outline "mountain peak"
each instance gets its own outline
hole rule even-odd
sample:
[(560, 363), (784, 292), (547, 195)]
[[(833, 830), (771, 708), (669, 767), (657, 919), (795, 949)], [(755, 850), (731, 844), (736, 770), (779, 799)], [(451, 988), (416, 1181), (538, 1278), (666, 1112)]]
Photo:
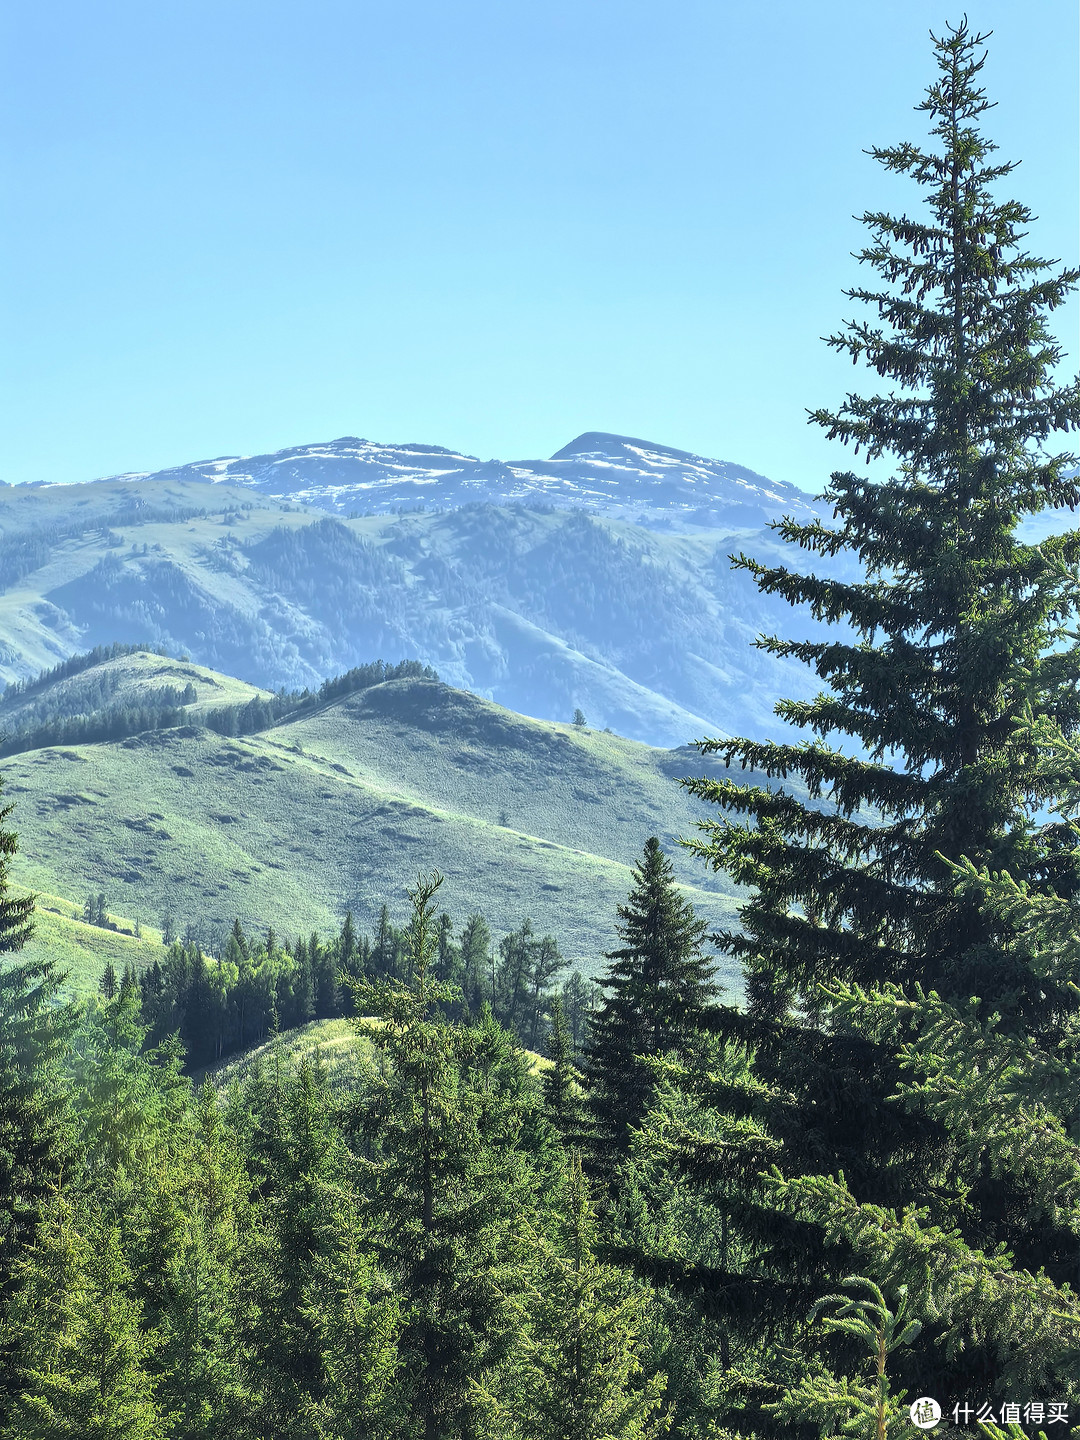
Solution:
[(642, 439), (605, 432), (584, 432), (553, 455), (552, 460), (581, 458), (606, 457), (610, 458), (627, 456), (631, 453), (649, 452), (683, 461), (701, 459), (692, 453), (664, 446)]

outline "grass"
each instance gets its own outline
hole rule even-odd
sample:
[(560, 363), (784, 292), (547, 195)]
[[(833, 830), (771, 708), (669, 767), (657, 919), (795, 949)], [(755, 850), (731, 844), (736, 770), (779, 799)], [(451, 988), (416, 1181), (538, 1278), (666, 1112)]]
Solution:
[[(345, 1019), (323, 1019), (272, 1037), (259, 1046), (195, 1074), (196, 1084), (208, 1077), (220, 1092), (227, 1091), (234, 1082), (242, 1083), (257, 1064), (271, 1065), (279, 1064), (288, 1071), (296, 1071), (304, 1061), (321, 1065), (336, 1088), (349, 1088), (375, 1072), (378, 1064), (377, 1052), (370, 1039), (360, 1034), (353, 1023)], [(532, 1071), (538, 1073), (550, 1067), (550, 1060), (526, 1050)]]
[(140, 938), (129, 932), (134, 930), (134, 922), (113, 916), (121, 930), (113, 931), (85, 923), (82, 918), (83, 907), (56, 895), (40, 894), (36, 897), (34, 936), (19, 954), (19, 959), (39, 960), (49, 957), (68, 977), (63, 989), (72, 997), (81, 999), (96, 991), (105, 966), (111, 961), (118, 975), (130, 964), (140, 971), (164, 955), (159, 932), (147, 927)]
[[(369, 932), (384, 901), (398, 923), (406, 916), (405, 892), (419, 871), (437, 868), (446, 876), (440, 899), (457, 927), (478, 909), (499, 936), (531, 917), (537, 932), (554, 934), (568, 960), (595, 975), (616, 940), (614, 921), (646, 837), (659, 834), (691, 899), (714, 926), (733, 918), (735, 899), (717, 888), (715, 877), (674, 843), (708, 812), (673, 782), (673, 773), (701, 771), (703, 762), (692, 752), (659, 751), (621, 737), (528, 718), (432, 681), (395, 681), (328, 705), (315, 715), (244, 738), (226, 738), (194, 724), (101, 744), (54, 747), (9, 757), (2, 770), (20, 842), (12, 877), (26, 888), (74, 902), (62, 932), (57, 909), (42, 924), (72, 972), (72, 986), (82, 992), (96, 984), (111, 946), (135, 943), (74, 919), (86, 894), (105, 893), (108, 909), (157, 927), (170, 912), (179, 931), (189, 922), (227, 927), (237, 915), (253, 931), (271, 925), (283, 936), (336, 929), (348, 908)], [(194, 667), (200, 698), (228, 681)], [(136, 656), (130, 683), (145, 683), (149, 665)]]
[(296, 1071), (303, 1062), (320, 1064), (335, 1087), (347, 1088), (365, 1075), (374, 1073), (376, 1054), (371, 1042), (360, 1035), (350, 1021), (343, 1019), (327, 1019), (316, 1021), (272, 1037), (262, 1044), (197, 1073), (193, 1077), (197, 1083), (209, 1078), (219, 1091), (227, 1091), (234, 1082), (242, 1083), (258, 1064), (272, 1065), (279, 1064), (287, 1071)]

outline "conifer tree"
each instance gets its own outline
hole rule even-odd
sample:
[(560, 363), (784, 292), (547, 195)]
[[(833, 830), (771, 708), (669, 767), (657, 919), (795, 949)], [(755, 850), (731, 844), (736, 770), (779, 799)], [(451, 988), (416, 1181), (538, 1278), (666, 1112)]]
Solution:
[(492, 937), (488, 926), (482, 915), (475, 913), (468, 918), (462, 931), (461, 946), (464, 997), (469, 1013), (475, 1017), (479, 1014), (485, 1002), (492, 1003), (491, 958)]
[(245, 1338), (252, 1356), (258, 1394), (256, 1412), (261, 1429), (271, 1435), (307, 1434), (290, 1430), (290, 1420), (313, 1398), (318, 1401), (323, 1388), (322, 1343), (319, 1324), (308, 1303), (314, 1276), (334, 1252), (335, 1194), (343, 1184), (346, 1162), (344, 1140), (333, 1113), (325, 1073), (304, 1062), (297, 1076), (286, 1076), (276, 1064), (250, 1088), (256, 1122), (251, 1148), (256, 1193), (251, 1229), (246, 1239), (242, 1273), (254, 1304), (247, 1317)]
[(552, 1063), (542, 1076), (545, 1110), (561, 1136), (565, 1138), (576, 1136), (580, 1130), (582, 1119), (582, 1106), (577, 1087), (571, 1040), (564, 1016), (561, 997), (556, 994), (552, 999), (550, 1009), (551, 1026), (548, 1037), (547, 1054)]
[[(370, 958), (370, 973), (374, 979), (387, 979), (394, 975), (396, 968), (398, 946), (396, 934), (390, 919), (388, 906), (384, 903), (381, 907), (377, 931)], [(343, 959), (341, 967), (343, 981), (347, 983), (350, 978), (356, 978), (354, 972), (349, 969)], [(347, 923), (351, 917), (346, 916)]]
[(425, 1440), (445, 1440), (474, 1432), (485, 1407), (485, 1397), (515, 1343), (518, 1331), (511, 1297), (525, 1253), (523, 1229), (532, 1202), (522, 1153), (510, 1142), (519, 1124), (520, 1097), (500, 1094), (485, 1056), (491, 1048), (481, 1032), (447, 1023), (444, 1010), (459, 999), (459, 992), (434, 978), (437, 942), (434, 896), (442, 880), (438, 874), (419, 879), (410, 894), (413, 910), (406, 936), (409, 985), (387, 981), (353, 985), (356, 1010), (383, 1023), (364, 1028), (387, 1059), (387, 1084), (374, 1094), (365, 1128), (378, 1143), (363, 1188), (364, 1212), (382, 1262), (393, 1277), (402, 1306), (400, 1348), (408, 1392), (406, 1402), (417, 1429), (402, 1429)]
[(312, 972), (315, 1000), (315, 1013), (318, 1018), (330, 1018), (340, 1014), (342, 1001), (335, 960), (331, 948), (324, 945), (317, 932), (312, 932), (308, 945), (308, 954)]
[(611, 963), (603, 981), (604, 999), (591, 1017), (584, 1066), (589, 1105), (596, 1127), (595, 1146), (600, 1152), (626, 1151), (630, 1129), (641, 1124), (654, 1086), (648, 1059), (667, 1051), (684, 1053), (693, 1040), (697, 1020), (714, 993), (711, 964), (702, 951), (706, 927), (677, 888), (671, 864), (655, 836), (645, 843), (643, 857), (633, 870), (634, 884), (625, 905), (618, 907), (618, 930), (624, 946), (606, 955)]
[(537, 943), (530, 918), (525, 918), (518, 930), (504, 936), (498, 946), (499, 960), (494, 979), (493, 1012), (501, 1024), (522, 1039), (527, 1020), (532, 972), (534, 965), (534, 954)]
[(301, 1313), (311, 1324), (320, 1344), (322, 1375), (318, 1393), (304, 1399), (299, 1418), (321, 1440), (384, 1440), (400, 1429), (402, 1378), (398, 1345), (401, 1326), (401, 1306), (366, 1245), (355, 1196), (349, 1188), (339, 1187), (334, 1193), (330, 1250), (316, 1259), (307, 1278)]
[(600, 988), (594, 982), (583, 977), (579, 969), (575, 969), (562, 987), (561, 1001), (574, 1057), (578, 1058), (583, 1052), (588, 1036), (589, 1020), (599, 1000)]
[[(1006, 872), (1037, 895), (1070, 899), (1080, 886), (1076, 835), (1045, 811), (1061, 792), (1062, 772), (1046, 765), (1037, 734), (1048, 723), (1067, 739), (1077, 732), (1080, 653), (1061, 644), (1077, 605), (1076, 532), (1032, 546), (1017, 538), (1017, 520), (1051, 506), (1080, 504), (1074, 456), (1049, 453), (1049, 436), (1080, 424), (1080, 387), (1056, 388), (1052, 372), (1061, 355), (1044, 318), (1077, 282), (1022, 248), (1030, 212), (995, 192), (1013, 166), (995, 163), (979, 119), (990, 106), (976, 81), (986, 58), (966, 23), (934, 41), (939, 74), (919, 108), (932, 121), (930, 148), (903, 144), (870, 152), (891, 172), (910, 177), (924, 194), (922, 217), (865, 214), (871, 241), (858, 257), (878, 273), (880, 287), (847, 292), (875, 312), (829, 342), (890, 381), (889, 394), (848, 400), (811, 418), (871, 460), (894, 456), (897, 473), (882, 481), (837, 471), (826, 494), (838, 524), (780, 522), (781, 536), (811, 553), (855, 556), (866, 574), (853, 582), (740, 560), (762, 589), (851, 628), (835, 641), (762, 639), (764, 649), (809, 663), (827, 688), (812, 702), (781, 702), (776, 713), (811, 735), (802, 745), (717, 739), (701, 748), (779, 782), (774, 787), (704, 779), (687, 782), (692, 792), (727, 811), (695, 845), (705, 861), (752, 890), (737, 930), (721, 936), (722, 949), (746, 966), (748, 1009), (719, 1008), (712, 1023), (726, 1044), (753, 1058), (748, 1081), (716, 1080), (711, 1095), (729, 1131), (720, 1143), (688, 1135), (674, 1157), (713, 1195), (732, 1232), (731, 1270), (692, 1275), (654, 1255), (652, 1271), (703, 1293), (743, 1355), (753, 1340), (789, 1355), (813, 1305), (852, 1271), (851, 1254), (876, 1235), (880, 1266), (955, 1264), (957, 1275), (980, 1275), (980, 1257), (1008, 1247), (1018, 1271), (1003, 1293), (1034, 1295), (1076, 1275), (1076, 1233), (1036, 1201), (1033, 1174), (995, 1172), (988, 1150), (961, 1154), (926, 1096), (897, 1095), (910, 1012), (892, 1027), (851, 997), (894, 988), (910, 1001), (931, 994), (1020, 1045), (1050, 1053), (1071, 1029), (1080, 994), (1026, 955), (1014, 919), (953, 882), (964, 859), (979, 873)], [(899, 1380), (935, 1394), (1018, 1393), (1038, 1382), (1014, 1310), (1012, 1326), (971, 1322), (958, 1345), (934, 1344), (941, 1326), (929, 1326), (896, 1356)], [(783, 1416), (762, 1409), (771, 1389), (764, 1375), (727, 1421), (743, 1430), (784, 1431)], [(782, 783), (794, 775), (807, 787), (808, 801)], [(883, 1285), (887, 1276), (858, 1262), (861, 1273)], [(813, 1342), (827, 1355), (837, 1336)]]
[(142, 1230), (147, 1233), (140, 1256), (145, 1286), (156, 1301), (153, 1318), (161, 1338), (155, 1361), (157, 1399), (178, 1440), (222, 1440), (235, 1436), (252, 1407), (248, 1374), (250, 1353), (242, 1343), (240, 1319), (251, 1297), (240, 1297), (242, 1236), (249, 1234), (251, 1218), (248, 1196), (250, 1182), (235, 1140), (225, 1126), (212, 1084), (204, 1083), (179, 1134), (161, 1134), (168, 1145), (169, 1161), (157, 1169)]
[(24, 1375), (24, 1388), (16, 1403), (14, 1435), (24, 1440), (164, 1440), (166, 1432), (146, 1366), (154, 1341), (142, 1331), (140, 1308), (131, 1293), (131, 1274), (124, 1257), (117, 1228), (110, 1226), (67, 1237), (75, 1262), (68, 1277), (69, 1287), (51, 1311), (57, 1330), (39, 1350), (39, 1364)]
[(650, 1440), (667, 1432), (668, 1426), (659, 1411), (664, 1385), (662, 1376), (643, 1377), (641, 1333), (648, 1301), (616, 1269), (598, 1263), (594, 1255), (596, 1225), (578, 1155), (571, 1155), (559, 1197), (556, 1239), (541, 1242), (535, 1288), (530, 1305), (530, 1362), (525, 1370), (519, 1432), (527, 1440)]
[[(35, 1234), (42, 1206), (60, 1174), (65, 1148), (61, 1121), (65, 1105), (54, 1070), (66, 1050), (75, 1019), (70, 1006), (57, 1005), (60, 976), (51, 960), (12, 960), (32, 934), (33, 898), (15, 898), (9, 894), (9, 867), (18, 847), (15, 833), (4, 825), (14, 808), (0, 797), (0, 1323), (13, 1293), (13, 1267)], [(12, 1384), (7, 1345), (0, 1340), (0, 1407)]]

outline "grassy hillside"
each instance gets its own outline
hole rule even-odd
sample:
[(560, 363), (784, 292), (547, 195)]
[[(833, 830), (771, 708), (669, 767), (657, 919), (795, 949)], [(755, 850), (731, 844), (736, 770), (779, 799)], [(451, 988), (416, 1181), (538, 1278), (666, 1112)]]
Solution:
[(66, 992), (79, 999), (95, 991), (107, 963), (111, 961), (118, 975), (131, 963), (140, 971), (164, 955), (160, 932), (151, 926), (141, 927), (141, 938), (134, 935), (134, 922), (121, 917), (111, 917), (120, 928), (116, 931), (87, 924), (83, 920), (83, 905), (62, 897), (38, 892), (33, 937), (20, 954), (19, 959), (51, 958), (67, 975)]
[[(613, 923), (644, 841), (653, 832), (669, 844), (705, 812), (671, 778), (702, 768), (697, 755), (657, 750), (610, 735), (532, 720), (433, 681), (392, 681), (326, 706), (313, 715), (245, 737), (228, 738), (193, 724), (93, 745), (55, 746), (10, 757), (1, 767), (20, 839), (14, 877), (27, 887), (78, 902), (88, 893), (104, 893), (109, 910), (158, 927), (169, 912), (180, 931), (189, 922), (211, 936), (239, 917), (251, 928), (273, 925), (280, 935), (335, 928), (350, 907), (363, 928), (372, 929), (384, 900), (397, 921), (405, 916), (404, 892), (419, 870), (437, 867), (447, 876), (442, 901), (457, 926), (479, 909), (498, 936), (531, 917), (538, 932), (555, 934), (567, 958), (594, 974), (614, 940)], [(672, 859), (694, 902), (714, 924), (731, 915), (734, 901), (716, 888), (716, 878), (675, 847)], [(104, 964), (94, 948), (100, 937), (73, 931), (66, 941), (75, 970)], [(125, 657), (109, 664), (130, 668), (132, 685), (165, 660)], [(199, 695), (226, 681), (195, 670)]]
[[(271, 1065), (279, 1064), (287, 1070), (295, 1070), (305, 1061), (322, 1065), (335, 1087), (346, 1088), (362, 1080), (364, 1074), (373, 1071), (378, 1062), (377, 1053), (369, 1040), (359, 1035), (351, 1022), (344, 1019), (318, 1020), (285, 1032), (221, 1064), (196, 1073), (193, 1077), (197, 1083), (209, 1077), (219, 1091), (227, 1091), (233, 1081), (243, 1082), (256, 1064)], [(550, 1068), (551, 1062), (545, 1057), (526, 1051), (534, 1072)]]
[(328, 1019), (313, 1022), (273, 1037), (264, 1043), (194, 1075), (196, 1083), (208, 1077), (219, 1091), (226, 1091), (234, 1081), (243, 1082), (256, 1064), (272, 1065), (279, 1064), (287, 1070), (296, 1070), (305, 1060), (322, 1065), (334, 1086), (344, 1088), (354, 1083), (376, 1064), (375, 1052), (369, 1041), (360, 1036), (350, 1022), (344, 1019)]

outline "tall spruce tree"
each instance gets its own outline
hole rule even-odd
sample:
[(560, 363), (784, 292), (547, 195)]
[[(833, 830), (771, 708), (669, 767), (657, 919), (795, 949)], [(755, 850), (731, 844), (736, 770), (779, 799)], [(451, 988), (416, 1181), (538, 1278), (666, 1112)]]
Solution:
[[(63, 1097), (55, 1072), (75, 1023), (71, 1007), (57, 1004), (61, 978), (51, 959), (12, 960), (32, 934), (33, 898), (9, 895), (9, 867), (17, 849), (17, 835), (4, 825), (14, 807), (2, 803), (2, 784), (0, 780), (0, 1326), (14, 1289), (13, 1268), (35, 1234), (43, 1205), (57, 1181), (63, 1158)], [(0, 1337), (0, 1407), (13, 1386), (6, 1340)]]
[(385, 1057), (385, 1082), (374, 1090), (363, 1121), (375, 1155), (364, 1165), (362, 1208), (377, 1256), (394, 1282), (404, 1315), (398, 1340), (408, 1415), (391, 1434), (435, 1440), (487, 1434), (484, 1417), (499, 1387), (499, 1375), (519, 1336), (513, 1294), (527, 1255), (524, 1228), (535, 1202), (525, 1157), (516, 1142), (529, 1100), (516, 1086), (497, 1083), (506, 1038), (488, 1015), (475, 1030), (446, 1022), (445, 1011), (460, 1000), (460, 991), (434, 978), (438, 930), (433, 898), (443, 878), (436, 872), (409, 892), (414, 912), (405, 935), (408, 985), (391, 979), (352, 985), (357, 1012), (383, 1023), (356, 1022)]
[(529, 1298), (529, 1330), (517, 1432), (526, 1440), (652, 1440), (670, 1431), (660, 1409), (664, 1388), (663, 1376), (643, 1374), (641, 1335), (647, 1324), (648, 1300), (618, 1271), (595, 1260), (596, 1222), (578, 1154), (570, 1155), (557, 1199), (558, 1218), (552, 1238), (540, 1240), (533, 1279), (534, 1292)]
[(590, 1018), (584, 1065), (589, 1107), (595, 1125), (595, 1149), (602, 1158), (628, 1149), (630, 1130), (642, 1122), (654, 1085), (649, 1059), (667, 1051), (684, 1054), (703, 1009), (715, 995), (711, 963), (702, 950), (707, 927), (678, 889), (672, 867), (656, 836), (646, 841), (642, 858), (633, 871), (634, 884), (626, 904), (618, 908), (618, 932), (624, 944), (606, 956), (611, 963), (603, 980), (604, 1000)]
[(582, 1107), (574, 1064), (571, 1038), (566, 1025), (561, 996), (556, 994), (552, 999), (550, 1007), (550, 1029), (547, 1039), (547, 1055), (552, 1065), (541, 1075), (545, 1110), (561, 1137), (566, 1138), (579, 1136), (582, 1119)]
[(827, 490), (838, 524), (781, 522), (781, 536), (811, 553), (856, 556), (866, 575), (855, 583), (737, 559), (763, 590), (851, 628), (835, 641), (762, 639), (763, 649), (810, 664), (827, 688), (812, 702), (781, 702), (776, 713), (812, 736), (801, 744), (712, 741), (701, 748), (780, 782), (802, 778), (810, 804), (787, 788), (702, 779), (686, 782), (693, 793), (724, 808), (694, 848), (752, 892), (721, 946), (747, 969), (748, 1008), (719, 1008), (712, 1019), (724, 1045), (753, 1059), (746, 1083), (718, 1079), (711, 1095), (725, 1126), (719, 1141), (687, 1134), (668, 1154), (714, 1195), (731, 1238), (728, 1267), (707, 1271), (653, 1255), (652, 1271), (701, 1294), (743, 1358), (762, 1342), (786, 1360), (745, 1383), (727, 1421), (745, 1432), (784, 1431), (784, 1417), (764, 1408), (800, 1374), (791, 1346), (809, 1344), (806, 1314), (850, 1272), (870, 1232), (880, 1239), (878, 1284), (921, 1275), (929, 1325), (896, 1359), (899, 1378), (941, 1398), (979, 1391), (1037, 1398), (1038, 1362), (1019, 1364), (1027, 1325), (955, 1324), (932, 1293), (952, 1267), (957, 1294), (975, 1295), (981, 1255), (1009, 1248), (1019, 1277), (1009, 1294), (1035, 1294), (1040, 1266), (1051, 1283), (1076, 1282), (1076, 1233), (1039, 1199), (1033, 1175), (958, 1144), (927, 1096), (902, 1089), (901, 1053), (919, 1022), (895, 1007), (886, 1026), (866, 996), (930, 994), (1005, 1038), (1049, 1054), (1073, 1029), (1080, 993), (1021, 945), (1017, 919), (954, 881), (963, 858), (980, 873), (1006, 872), (1036, 895), (1074, 898), (1080, 879), (1075, 832), (1046, 813), (1063, 781), (1036, 737), (1045, 723), (1067, 738), (1078, 731), (1080, 655), (1062, 642), (1076, 606), (1080, 534), (1063, 535), (1033, 547), (1018, 539), (1017, 521), (1048, 507), (1080, 504), (1074, 456), (1048, 453), (1049, 436), (1080, 424), (1080, 387), (1055, 388), (1052, 371), (1062, 355), (1045, 322), (1077, 280), (1023, 250), (1030, 212), (995, 192), (1013, 166), (995, 163), (978, 123), (989, 105), (977, 83), (983, 39), (963, 25), (934, 40), (939, 75), (919, 107), (932, 121), (930, 149), (907, 143), (870, 151), (890, 172), (912, 178), (926, 201), (922, 218), (866, 213), (870, 242), (858, 257), (878, 273), (881, 288), (846, 292), (874, 312), (828, 342), (891, 382), (889, 394), (848, 399), (811, 419), (870, 459), (895, 456), (897, 473), (883, 482), (838, 471)]

